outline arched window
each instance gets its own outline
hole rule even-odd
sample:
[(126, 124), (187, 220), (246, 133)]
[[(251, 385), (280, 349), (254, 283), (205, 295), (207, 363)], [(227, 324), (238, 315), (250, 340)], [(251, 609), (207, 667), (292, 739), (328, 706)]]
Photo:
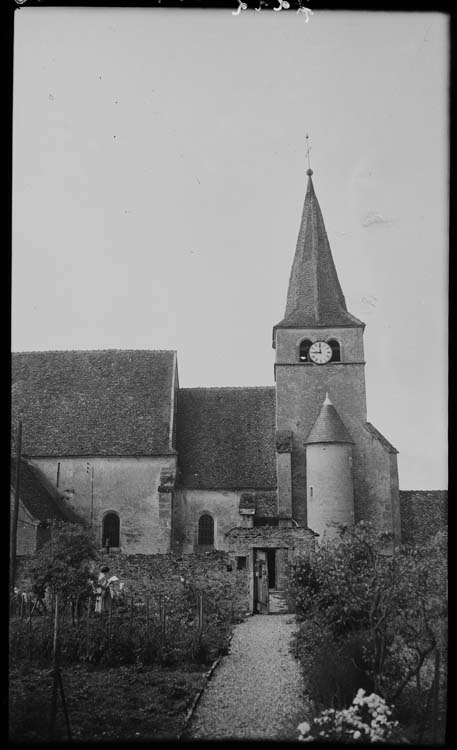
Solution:
[(102, 546), (116, 547), (120, 547), (120, 520), (118, 514), (113, 512), (111, 512), (106, 514), (103, 520), (102, 539)]
[(214, 521), (211, 515), (205, 514), (200, 517), (198, 525), (198, 544), (204, 546), (214, 546)]
[(327, 342), (331, 348), (332, 350), (332, 356), (331, 361), (333, 362), (337, 362), (341, 361), (341, 357), (339, 341), (332, 339)]
[(309, 350), (310, 347), (312, 343), (310, 340), (305, 339), (300, 342), (299, 353), (299, 360), (302, 362), (308, 362), (309, 360), (308, 354)]

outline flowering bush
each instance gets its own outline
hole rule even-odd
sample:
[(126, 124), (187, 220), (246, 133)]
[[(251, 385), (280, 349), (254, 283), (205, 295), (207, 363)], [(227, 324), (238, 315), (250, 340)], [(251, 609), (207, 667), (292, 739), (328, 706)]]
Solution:
[(380, 742), (402, 742), (397, 721), (393, 721), (390, 717), (392, 712), (383, 699), (374, 693), (368, 695), (360, 688), (350, 707), (342, 710), (329, 709), (322, 711), (318, 717), (313, 720), (311, 726), (307, 721), (298, 725), (299, 741), (355, 743)]

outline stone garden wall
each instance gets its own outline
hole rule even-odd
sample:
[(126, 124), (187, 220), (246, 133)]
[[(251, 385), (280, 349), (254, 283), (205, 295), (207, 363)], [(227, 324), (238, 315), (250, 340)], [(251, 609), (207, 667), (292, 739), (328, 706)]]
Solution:
[[(181, 600), (185, 596), (189, 597), (193, 593), (202, 595), (204, 605), (212, 610), (217, 609), (241, 619), (249, 610), (249, 585), (246, 570), (238, 570), (226, 552), (215, 552), (182, 555), (172, 554), (142, 555), (144, 554), (128, 555), (114, 552), (109, 554), (101, 553), (98, 562), (94, 567), (94, 573), (102, 566), (108, 566), (110, 570), (109, 575), (115, 575), (124, 583), (127, 597), (132, 597), (136, 606), (150, 600), (152, 606), (159, 600), (172, 602)], [(23, 557), (19, 559), (17, 586), (30, 591), (31, 583), (27, 575), (27, 558)]]

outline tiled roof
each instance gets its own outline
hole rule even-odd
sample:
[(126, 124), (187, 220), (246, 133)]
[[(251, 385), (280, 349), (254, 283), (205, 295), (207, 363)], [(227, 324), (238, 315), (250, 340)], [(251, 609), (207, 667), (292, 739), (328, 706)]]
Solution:
[(369, 422), (364, 423), (365, 428), (369, 431), (371, 435), (377, 439), (389, 453), (393, 453), (397, 454), (398, 450)]
[(12, 401), (13, 453), (15, 436), (14, 429), (20, 419), (23, 423), (23, 453), (30, 456), (101, 455), (151, 455), (171, 452), (170, 439), (173, 372), (175, 365), (175, 351), (147, 351), (105, 350), (101, 351), (73, 351), (21, 352), (12, 355)]
[(322, 406), (318, 416), (305, 442), (306, 444), (319, 443), (354, 443), (333, 404), (326, 400)]
[(256, 516), (261, 517), (278, 517), (278, 507), (277, 492), (268, 492), (261, 493), (255, 493), (256, 511)]
[(365, 326), (362, 322), (347, 311), (345, 299), (339, 282), (319, 204), (315, 194), (312, 180), (310, 175), (307, 189), (293, 264), (290, 277), (285, 316), (274, 328), (340, 326)]
[(240, 511), (249, 509), (255, 511), (255, 516), (262, 518), (270, 517), (277, 518), (278, 516), (277, 490), (266, 490), (264, 491), (243, 492), (240, 497), (239, 508)]
[(275, 436), (275, 387), (250, 387), (244, 388), (202, 388), (180, 389), (178, 396), (177, 431), (177, 444), (180, 472), (179, 485), (190, 488), (213, 489), (276, 489)]
[[(21, 464), (19, 482), (19, 496), (24, 505), (33, 517), (39, 521), (55, 520), (75, 522), (77, 517), (64, 507), (59, 495), (39, 469), (23, 458)], [(11, 458), (11, 484), (14, 490), (16, 486), (16, 470), (17, 462), (16, 458)]]

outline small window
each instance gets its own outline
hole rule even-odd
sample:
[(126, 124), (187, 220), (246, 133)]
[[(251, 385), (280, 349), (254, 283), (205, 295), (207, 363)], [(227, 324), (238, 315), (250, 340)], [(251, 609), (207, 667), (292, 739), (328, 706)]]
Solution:
[(330, 347), (331, 347), (332, 351), (332, 356), (331, 361), (333, 362), (337, 362), (341, 361), (341, 357), (339, 341), (332, 339), (327, 342)]
[(304, 339), (306, 340), (301, 341), (299, 349), (299, 360), (302, 362), (308, 362), (309, 358), (308, 353), (309, 353), (309, 349), (312, 343), (310, 340)]
[(120, 520), (118, 514), (113, 512), (111, 512), (106, 514), (103, 520), (102, 539), (102, 547), (120, 547)]
[(214, 546), (214, 521), (211, 515), (205, 514), (200, 517), (198, 527), (198, 544), (204, 546)]
[(235, 559), (237, 559), (237, 570), (245, 570), (246, 568), (246, 557), (244, 556), (239, 556)]

